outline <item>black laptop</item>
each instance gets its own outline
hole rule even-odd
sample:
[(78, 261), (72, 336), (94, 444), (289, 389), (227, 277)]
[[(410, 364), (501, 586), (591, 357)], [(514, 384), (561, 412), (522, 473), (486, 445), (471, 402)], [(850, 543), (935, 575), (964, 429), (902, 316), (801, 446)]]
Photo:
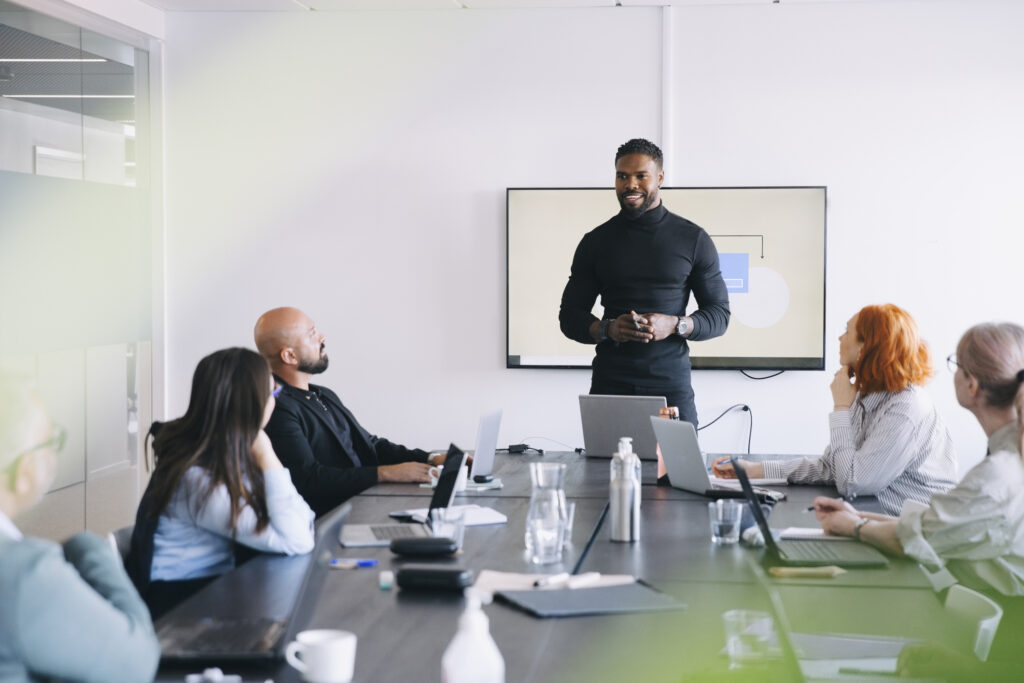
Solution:
[[(431, 510), (450, 507), (455, 495), (455, 488), (461, 467), (465, 459), (465, 453), (451, 443), (428, 508), (426, 518), (412, 523), (351, 524), (343, 527), (339, 535), (339, 543), (345, 548), (360, 547), (389, 546), (394, 539), (421, 537), (428, 537), (432, 535), (429, 525)], [(401, 518), (412, 518), (403, 511), (392, 512), (391, 516)]]
[(858, 542), (839, 542), (823, 540), (784, 539), (776, 540), (773, 535), (745, 471), (735, 457), (731, 461), (754, 518), (763, 536), (768, 553), (777, 564), (797, 566), (835, 566), (864, 568), (888, 566), (889, 562), (886, 556), (871, 546)]
[[(265, 558), (256, 558), (233, 571), (255, 573), (253, 584), (260, 584), (260, 595), (240, 596), (233, 609), (240, 616), (225, 616), (224, 605), (210, 607), (207, 615), (197, 614), (188, 602), (170, 612), (158, 621), (157, 629), (162, 662), (206, 662), (279, 660), (283, 658), (284, 648), (296, 631), (296, 620), (292, 618), (308, 598), (315, 600), (339, 533), (351, 508), (347, 502), (327, 515), (317, 526), (315, 546), (311, 555), (274, 559), (273, 563), (257, 561)], [(279, 605), (272, 605), (273, 596), (295, 595), (282, 615)], [(296, 584), (300, 586), (296, 594), (288, 590)]]

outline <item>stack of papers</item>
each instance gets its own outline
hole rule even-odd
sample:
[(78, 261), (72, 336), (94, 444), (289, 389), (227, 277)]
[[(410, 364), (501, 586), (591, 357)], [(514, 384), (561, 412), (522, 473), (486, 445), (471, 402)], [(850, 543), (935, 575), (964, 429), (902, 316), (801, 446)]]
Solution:
[(849, 542), (855, 540), (851, 537), (839, 536), (830, 535), (826, 534), (822, 528), (818, 527), (806, 528), (808, 527), (787, 527), (777, 534), (779, 539), (808, 540), (844, 541)]
[[(473, 504), (451, 506), (447, 509), (459, 509), (464, 512), (464, 526), (475, 526), (507, 523), (507, 516), (492, 508)], [(429, 508), (416, 508), (391, 512), (390, 516), (398, 518), (410, 518), (416, 522), (426, 523), (428, 514)]]

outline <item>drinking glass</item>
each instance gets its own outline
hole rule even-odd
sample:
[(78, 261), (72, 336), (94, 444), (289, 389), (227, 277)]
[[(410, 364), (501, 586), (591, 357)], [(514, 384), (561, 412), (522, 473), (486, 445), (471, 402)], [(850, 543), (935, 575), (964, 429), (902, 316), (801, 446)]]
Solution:
[(712, 542), (721, 545), (727, 545), (736, 544), (739, 539), (741, 518), (743, 506), (739, 501), (728, 499), (720, 499), (707, 504), (711, 529)]

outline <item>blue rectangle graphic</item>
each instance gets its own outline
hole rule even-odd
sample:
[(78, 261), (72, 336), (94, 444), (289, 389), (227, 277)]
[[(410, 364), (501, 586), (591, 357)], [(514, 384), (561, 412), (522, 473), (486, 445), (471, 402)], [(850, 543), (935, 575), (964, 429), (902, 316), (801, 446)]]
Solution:
[(727, 287), (727, 291), (731, 293), (747, 293), (749, 289), (749, 253), (720, 253), (719, 258), (722, 275)]

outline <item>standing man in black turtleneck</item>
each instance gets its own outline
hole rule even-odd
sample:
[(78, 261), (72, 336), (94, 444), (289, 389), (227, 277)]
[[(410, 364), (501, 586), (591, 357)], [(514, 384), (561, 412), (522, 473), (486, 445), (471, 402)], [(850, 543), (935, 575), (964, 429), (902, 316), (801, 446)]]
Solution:
[[(669, 406), (678, 406), (681, 419), (698, 424), (691, 383), (688, 340), (705, 340), (724, 334), (730, 318), (729, 300), (716, 249), (708, 234), (697, 225), (664, 209), (658, 192), (664, 177), (661, 149), (645, 139), (632, 139), (618, 148), (615, 159), (616, 177), (615, 189), (622, 211), (584, 236), (575, 253), (568, 282), (562, 296), (559, 318), (563, 334), (581, 343), (597, 344), (590, 394), (665, 396)], [(604, 319), (599, 320), (590, 312), (599, 295), (604, 309)], [(688, 317), (685, 311), (692, 291), (699, 307)]]

